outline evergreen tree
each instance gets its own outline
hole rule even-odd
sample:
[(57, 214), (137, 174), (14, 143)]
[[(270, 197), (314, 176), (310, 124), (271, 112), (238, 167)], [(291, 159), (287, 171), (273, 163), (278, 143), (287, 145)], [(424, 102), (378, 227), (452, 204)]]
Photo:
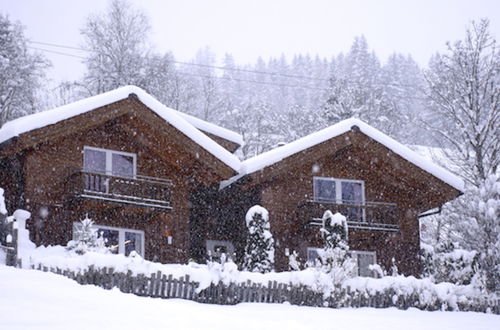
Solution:
[(245, 250), (244, 263), (244, 269), (248, 271), (265, 273), (273, 270), (274, 266), (274, 240), (270, 231), (270, 227), (267, 210), (259, 205), (255, 205), (249, 209), (246, 215), (246, 223), (248, 230), (247, 242)]
[(339, 213), (333, 214), (328, 209), (324, 214), (322, 220), (322, 226), (320, 230), (321, 235), (324, 241), (324, 249), (320, 255), (320, 264), (318, 266), (322, 272), (324, 272), (330, 275), (334, 283), (339, 283), (353, 275), (355, 265), (348, 254), (349, 247), (348, 244), (348, 231), (346, 217)]
[(89, 251), (104, 252), (108, 252), (104, 245), (104, 240), (99, 236), (98, 231), (94, 226), (94, 222), (87, 215), (80, 223), (76, 230), (75, 234), (76, 238), (67, 243), (67, 249), (73, 251), (79, 254), (83, 254)]

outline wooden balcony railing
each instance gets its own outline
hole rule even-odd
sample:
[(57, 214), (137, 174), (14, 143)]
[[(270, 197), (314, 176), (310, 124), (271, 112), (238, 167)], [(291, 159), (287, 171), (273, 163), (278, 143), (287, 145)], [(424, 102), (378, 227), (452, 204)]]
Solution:
[(333, 202), (317, 201), (310, 200), (302, 203), (298, 207), (299, 217), (306, 220), (308, 225), (317, 226), (322, 226), (322, 217), (325, 211), (329, 210), (334, 213), (338, 212), (346, 216), (349, 229), (372, 231), (382, 231), (395, 232), (399, 231), (398, 210), (396, 203), (374, 202), (366, 202), (362, 205), (356, 204), (341, 204)]
[(69, 188), (73, 195), (77, 197), (113, 202), (137, 205), (140, 206), (167, 209), (171, 209), (171, 190), (172, 184), (171, 180), (137, 175), (133, 178), (116, 176), (100, 173), (95, 173), (82, 170), (78, 170), (69, 177), (68, 182)]

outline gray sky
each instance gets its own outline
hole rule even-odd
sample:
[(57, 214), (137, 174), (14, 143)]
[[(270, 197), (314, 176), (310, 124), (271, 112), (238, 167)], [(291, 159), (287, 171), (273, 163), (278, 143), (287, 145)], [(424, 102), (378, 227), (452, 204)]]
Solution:
[[(151, 42), (159, 52), (170, 50), (179, 61), (192, 59), (198, 49), (207, 45), (221, 58), (226, 52), (232, 54), (238, 63), (253, 63), (258, 56), (265, 58), (284, 54), (289, 58), (298, 53), (329, 57), (348, 50), (355, 36), (364, 34), (370, 46), (382, 60), (395, 51), (411, 55), (424, 67), (433, 53), (445, 50), (445, 41), (461, 39), (470, 20), (488, 17), (491, 22), (491, 32), (498, 38), (500, 30), (500, 0), (352, 0), (348, 1), (324, 0), (157, 0), (132, 0), (133, 6), (142, 10), (149, 16), (152, 27)], [(33, 41), (52, 43), (79, 47), (82, 41), (79, 31), (90, 13), (105, 10), (109, 2), (101, 0), (0, 0), (0, 12), (8, 14), (11, 19), (18, 20), (26, 27), (25, 34)], [(79, 58), (44, 53), (54, 63), (49, 76), (55, 80), (79, 78), (84, 70)], [(43, 48), (79, 55), (83, 55), (75, 51), (39, 46)]]

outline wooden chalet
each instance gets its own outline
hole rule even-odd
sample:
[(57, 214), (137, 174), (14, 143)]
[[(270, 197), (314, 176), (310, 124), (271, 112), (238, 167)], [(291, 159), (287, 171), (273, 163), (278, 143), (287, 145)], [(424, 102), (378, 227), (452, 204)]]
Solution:
[(0, 186), (4, 188), (8, 210), (23, 208), (32, 213), (29, 228), (35, 244), (65, 244), (72, 239), (74, 230), (86, 215), (94, 220), (112, 252), (128, 254), (134, 250), (148, 259), (165, 263), (183, 263), (192, 258), (202, 262), (210, 254), (230, 253), (241, 261), (246, 238), (245, 213), (253, 205), (260, 204), (269, 210), (271, 227), (276, 243), (276, 270), (287, 270), (287, 254), (297, 251), (303, 261), (314, 259), (321, 245), (319, 227), (324, 210), (339, 211), (348, 217), (349, 244), (361, 275), (370, 275), (367, 265), (376, 262), (389, 269), (393, 258), (404, 274), (419, 274), (419, 214), (437, 207), (459, 195), (463, 183), (447, 171), (424, 160), (408, 149), (359, 120), (350, 119), (301, 139), (242, 162), (232, 154), (243, 142), (238, 134), (166, 107), (137, 87), (128, 86), (62, 107), (17, 119), (4, 125), (0, 130)]

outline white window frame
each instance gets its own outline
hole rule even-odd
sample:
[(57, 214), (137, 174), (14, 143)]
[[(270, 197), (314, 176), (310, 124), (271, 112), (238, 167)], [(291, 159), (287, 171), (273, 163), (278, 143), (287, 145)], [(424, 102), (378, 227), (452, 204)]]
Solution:
[[(94, 224), (93, 226), (97, 229), (110, 230), (118, 231), (118, 254), (125, 254), (125, 233), (127, 232), (141, 235), (141, 252), (138, 254), (144, 257), (145, 253), (145, 235), (144, 231), (140, 230), (126, 228), (109, 226), (98, 225)], [(73, 239), (76, 239), (76, 229), (81, 226), (81, 222), (73, 222)]]
[[(349, 251), (350, 256), (354, 259), (355, 263), (355, 268), (357, 276), (360, 276), (359, 261), (358, 257), (361, 255), (368, 255), (373, 256), (373, 264), (377, 264), (377, 255), (375, 251), (374, 251), (373, 251), (351, 250), (353, 251)], [(371, 270), (371, 277), (375, 277), (375, 273)]]
[(92, 150), (96, 151), (105, 152), (106, 158), (106, 166), (105, 173), (103, 174), (109, 175), (113, 175), (112, 170), (112, 155), (115, 154), (122, 155), (130, 157), (132, 157), (133, 161), (133, 178), (136, 178), (137, 172), (137, 155), (134, 153), (125, 152), (108, 149), (101, 148), (88, 146), (84, 146), (83, 154), (84, 160), (83, 164), (85, 164), (85, 150)]
[(226, 247), (227, 252), (225, 256), (233, 258), (235, 251), (234, 245), (231, 241), (225, 240), (206, 240), (206, 246), (207, 254), (211, 255), (212, 257), (219, 258), (221, 257), (221, 253), (219, 253), (215, 250), (215, 246), (222, 246)]
[(365, 202), (365, 185), (363, 180), (347, 179), (313, 176), (313, 192), (314, 200), (319, 202), (323, 201), (317, 195), (317, 181), (335, 181), (335, 200), (329, 202), (333, 202), (338, 204), (342, 204), (342, 182), (360, 183), (362, 188), (361, 190), (362, 198), (362, 206)]
[[(365, 199), (365, 185), (363, 180), (346, 179), (327, 177), (313, 176), (313, 197), (315, 202), (334, 203), (340, 205), (344, 205), (342, 198), (342, 183), (344, 182), (361, 183), (361, 202), (359, 205), (361, 206), (365, 205), (366, 200)], [(317, 181), (331, 181), (335, 182), (335, 200), (327, 201), (329, 200), (321, 199), (317, 194)], [(362, 219), (356, 220), (357, 221), (366, 221), (366, 210), (362, 207)]]

